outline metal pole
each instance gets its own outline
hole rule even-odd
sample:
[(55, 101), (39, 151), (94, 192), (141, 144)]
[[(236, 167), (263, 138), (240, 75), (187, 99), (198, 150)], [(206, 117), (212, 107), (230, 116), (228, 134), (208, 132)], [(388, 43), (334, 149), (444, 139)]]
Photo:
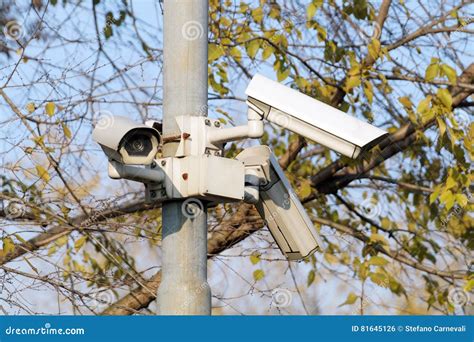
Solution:
[[(164, 0), (164, 85), (163, 118), (163, 137), (172, 136), (180, 133), (174, 118), (180, 115), (207, 116), (207, 86), (208, 82), (207, 65), (208, 0)], [(196, 199), (189, 200), (168, 202), (163, 204), (162, 279), (158, 292), (158, 315), (209, 315), (211, 311), (211, 293), (207, 280), (207, 219), (206, 204)], [(163, 150), (165, 156), (173, 156), (177, 147), (177, 142), (170, 142), (164, 145)]]

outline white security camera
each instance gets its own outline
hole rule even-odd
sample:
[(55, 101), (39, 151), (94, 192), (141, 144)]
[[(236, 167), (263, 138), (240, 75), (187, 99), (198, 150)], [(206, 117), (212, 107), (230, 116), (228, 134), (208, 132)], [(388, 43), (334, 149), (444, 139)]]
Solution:
[(298, 198), (272, 152), (268, 146), (255, 146), (244, 150), (235, 158), (245, 163), (246, 175), (247, 201), (254, 203), (260, 215), (265, 221), (280, 250), (286, 255), (289, 260), (300, 260), (310, 255), (323, 246), (321, 240), (305, 210)]
[(353, 117), (333, 107), (274, 81), (266, 78), (262, 75), (256, 74), (252, 79), (246, 90), (248, 104), (250, 109), (267, 120), (325, 146), (348, 157), (355, 158), (362, 152), (374, 146), (388, 134), (387, 132)]
[(93, 130), (93, 138), (102, 148), (104, 152), (110, 160), (125, 164), (140, 165), (148, 165), (152, 163), (157, 154), (160, 142), (160, 134), (156, 129), (143, 124), (137, 123), (126, 117), (120, 116), (112, 116), (103, 123), (99, 122)]

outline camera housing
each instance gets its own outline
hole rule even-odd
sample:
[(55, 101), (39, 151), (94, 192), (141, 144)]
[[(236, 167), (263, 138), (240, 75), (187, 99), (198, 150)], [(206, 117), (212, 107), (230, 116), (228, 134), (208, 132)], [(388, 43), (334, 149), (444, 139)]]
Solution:
[(364, 151), (374, 146), (389, 134), (383, 130), (351, 116), (329, 105), (265, 77), (257, 73), (252, 79), (246, 90), (248, 107), (270, 122), (310, 139), (346, 156), (356, 158)]
[(93, 140), (97, 142), (110, 160), (129, 165), (148, 165), (152, 163), (158, 151), (161, 139), (160, 134), (156, 129), (143, 124), (137, 123), (126, 117), (120, 116), (112, 116), (103, 122), (99, 122), (94, 129), (92, 134)]
[[(260, 215), (265, 222), (281, 251), (290, 260), (300, 260), (308, 257), (323, 246), (322, 242), (311, 221), (272, 152), (268, 146), (261, 145), (244, 149), (236, 158), (244, 163), (246, 170), (246, 185), (248, 192), (246, 198), (251, 199)], [(258, 193), (253, 192), (258, 188)]]

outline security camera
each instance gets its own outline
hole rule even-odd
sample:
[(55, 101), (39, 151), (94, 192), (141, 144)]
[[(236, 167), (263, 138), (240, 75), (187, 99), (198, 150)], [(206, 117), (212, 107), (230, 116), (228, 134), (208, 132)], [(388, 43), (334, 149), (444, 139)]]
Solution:
[(270, 122), (308, 138), (348, 157), (355, 158), (362, 152), (369, 149), (379, 143), (388, 133), (376, 127), (355, 118), (333, 107), (274, 81), (266, 78), (262, 75), (256, 74), (252, 79), (246, 90), (247, 100), (250, 109)]
[(257, 210), (266, 223), (280, 250), (286, 255), (289, 260), (298, 260), (303, 259), (322, 247), (322, 242), (304, 208), (298, 198), (272, 152), (268, 146), (256, 146), (243, 150), (236, 158), (244, 163), (246, 171), (246, 200), (255, 204)]
[(104, 152), (110, 160), (125, 164), (144, 165), (148, 165), (152, 163), (157, 154), (160, 141), (160, 134), (155, 128), (135, 122), (126, 117), (120, 116), (112, 116), (107, 118), (104, 122), (99, 121), (93, 131), (93, 138), (102, 148)]

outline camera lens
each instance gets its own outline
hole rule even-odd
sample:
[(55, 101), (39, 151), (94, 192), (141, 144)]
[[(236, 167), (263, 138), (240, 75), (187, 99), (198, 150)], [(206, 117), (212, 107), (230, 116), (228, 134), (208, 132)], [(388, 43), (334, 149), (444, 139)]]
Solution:
[(149, 135), (141, 133), (136, 133), (127, 138), (123, 145), (125, 149), (130, 156), (147, 156), (151, 152), (153, 148), (151, 138)]

